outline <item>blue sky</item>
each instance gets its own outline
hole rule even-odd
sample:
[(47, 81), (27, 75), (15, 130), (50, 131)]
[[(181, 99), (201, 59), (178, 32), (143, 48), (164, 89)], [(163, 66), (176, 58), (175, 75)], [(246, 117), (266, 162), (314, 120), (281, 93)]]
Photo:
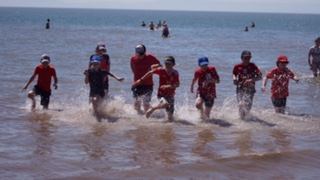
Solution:
[(244, 12), (266, 12), (289, 13), (305, 13), (320, 14), (320, 0), (48, 0), (0, 0), (0, 7), (53, 7), (62, 8), (60, 7), (69, 8), (92, 8), (115, 9), (137, 9), (160, 10), (184, 10), (207, 11), (221, 11)]

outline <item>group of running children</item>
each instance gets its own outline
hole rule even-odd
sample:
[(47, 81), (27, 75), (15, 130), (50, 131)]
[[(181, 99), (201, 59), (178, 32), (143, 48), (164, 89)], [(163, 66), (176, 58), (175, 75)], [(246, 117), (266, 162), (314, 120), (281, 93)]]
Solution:
[[(148, 119), (156, 109), (165, 109), (168, 121), (173, 121), (175, 89), (180, 86), (179, 73), (174, 67), (176, 63), (174, 56), (167, 56), (164, 60), (164, 67), (154, 55), (147, 53), (146, 48), (142, 43), (135, 47), (135, 55), (131, 57), (130, 64), (133, 75), (133, 84), (131, 89), (133, 93), (134, 100), (134, 109), (140, 114), (145, 114)], [(122, 82), (124, 78), (119, 77), (110, 72), (110, 61), (104, 42), (99, 42), (95, 48), (96, 53), (90, 57), (88, 69), (84, 71), (85, 79), (85, 83), (90, 85), (90, 98), (95, 116), (99, 116), (100, 105), (104, 98), (107, 97), (109, 87), (108, 80), (108, 75)], [(250, 51), (246, 50), (241, 53), (241, 62), (235, 65), (233, 71), (233, 83), (236, 87), (236, 92), (239, 110), (239, 115), (241, 119), (245, 120), (252, 107), (253, 98), (256, 91), (255, 87), (255, 83), (262, 79), (262, 74), (256, 64), (250, 62), (252, 56)], [(194, 87), (197, 82), (195, 106), (200, 112), (201, 119), (206, 120), (210, 118), (210, 113), (216, 97), (216, 84), (220, 83), (220, 78), (214, 66), (209, 65), (209, 59), (205, 56), (198, 57), (198, 64), (199, 68), (195, 70), (190, 89), (191, 93), (194, 93)], [(270, 70), (266, 75), (263, 81), (261, 91), (265, 92), (268, 79), (272, 79), (271, 88), (271, 100), (276, 113), (285, 113), (286, 101), (289, 94), (289, 80), (300, 81), (297, 77), (287, 66), (289, 62), (285, 55), (280, 55), (276, 61), (276, 67)], [(49, 104), (51, 92), (50, 88), (52, 76), (54, 80), (53, 88), (57, 89), (58, 80), (55, 69), (50, 63), (50, 57), (45, 54), (40, 57), (41, 64), (37, 66), (33, 74), (25, 86), (21, 91), (26, 91), (29, 85), (35, 78), (38, 74), (38, 79), (37, 83), (32, 90), (28, 93), (28, 97), (32, 100), (32, 109), (36, 107), (35, 95), (40, 95), (42, 108), (47, 109)], [(320, 70), (320, 36), (315, 41), (316, 45), (310, 48), (308, 60), (311, 69), (314, 73), (315, 78)], [(150, 105), (153, 89), (153, 74), (159, 75), (159, 85), (157, 95), (159, 102), (155, 107)]]

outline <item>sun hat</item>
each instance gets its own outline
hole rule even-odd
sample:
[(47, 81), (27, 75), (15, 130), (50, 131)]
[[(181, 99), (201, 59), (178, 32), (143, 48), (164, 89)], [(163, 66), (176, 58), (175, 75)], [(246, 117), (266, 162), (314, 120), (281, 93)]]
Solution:
[(207, 57), (206, 56), (202, 56), (198, 58), (198, 64), (201, 66), (208, 65), (209, 63), (209, 61)]

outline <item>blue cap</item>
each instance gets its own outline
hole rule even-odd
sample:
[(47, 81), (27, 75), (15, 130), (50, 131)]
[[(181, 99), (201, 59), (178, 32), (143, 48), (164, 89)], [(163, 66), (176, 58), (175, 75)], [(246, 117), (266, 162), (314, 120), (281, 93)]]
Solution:
[(101, 57), (98, 55), (93, 55), (90, 60), (90, 64), (95, 63), (99, 63), (100, 65), (101, 61)]
[(209, 61), (207, 57), (205, 56), (200, 56), (202, 57), (198, 58), (198, 64), (201, 66), (208, 65), (209, 63)]

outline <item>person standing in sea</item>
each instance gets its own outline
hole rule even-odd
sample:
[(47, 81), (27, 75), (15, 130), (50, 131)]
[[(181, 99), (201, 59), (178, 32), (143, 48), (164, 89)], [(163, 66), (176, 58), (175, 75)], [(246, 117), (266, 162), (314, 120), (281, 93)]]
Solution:
[(105, 95), (104, 87), (105, 85), (105, 80), (107, 76), (108, 75), (109, 75), (117, 80), (122, 82), (125, 78), (118, 77), (114, 74), (108, 71), (101, 69), (101, 61), (102, 61), (99, 56), (94, 56), (92, 62), (92, 67), (87, 70), (84, 71), (85, 78), (84, 83), (90, 85), (90, 100), (92, 103), (94, 114), (95, 116), (99, 117), (99, 106), (101, 103), (101, 99), (103, 99)]
[(131, 57), (130, 61), (130, 65), (133, 75), (133, 82), (139, 81), (140, 79), (141, 83), (140, 84), (136, 86), (132, 86), (131, 90), (133, 91), (134, 103), (134, 108), (138, 113), (139, 114), (143, 114), (143, 111), (141, 109), (141, 104), (143, 104), (143, 108), (145, 113), (150, 107), (150, 104), (151, 98), (153, 91), (153, 80), (152, 76), (151, 76), (142, 80), (141, 82), (141, 78), (148, 72), (152, 69), (162, 66), (159, 60), (153, 55), (149, 53), (146, 53), (146, 47), (142, 44), (140, 44), (135, 47), (135, 55)]
[(143, 82), (145, 79), (155, 74), (159, 75), (159, 86), (157, 95), (160, 103), (154, 106), (149, 108), (146, 113), (146, 117), (149, 118), (154, 111), (158, 109), (165, 109), (167, 113), (167, 117), (169, 122), (173, 122), (174, 104), (174, 99), (175, 91), (180, 85), (179, 75), (178, 71), (173, 68), (175, 65), (175, 58), (172, 56), (167, 56), (164, 61), (165, 67), (161, 67), (155, 68), (151, 70), (141, 78), (133, 84), (136, 86)]
[(266, 91), (266, 87), (268, 79), (272, 79), (271, 92), (271, 100), (274, 107), (276, 113), (280, 113), (284, 114), (287, 100), (287, 98), (289, 95), (289, 79), (293, 79), (295, 82), (299, 82), (299, 80), (291, 70), (286, 67), (289, 62), (287, 57), (284, 55), (280, 55), (282, 56), (279, 56), (276, 62), (277, 67), (274, 68), (266, 74), (266, 76), (264, 79), (263, 84), (261, 89), (263, 93), (264, 92)]
[[(216, 97), (216, 84), (220, 82), (220, 78), (214, 66), (208, 66), (209, 62), (208, 58), (205, 56), (201, 56), (198, 60), (198, 64), (199, 68), (194, 72), (194, 77), (192, 81), (190, 90), (192, 94), (194, 91), (194, 86), (197, 81), (198, 81), (198, 85), (196, 98), (195, 103), (196, 107), (200, 112), (200, 114), (201, 118), (205, 120), (210, 118), (210, 113), (212, 108), (214, 104), (214, 101)], [(204, 104), (204, 108), (203, 110), (203, 106)]]
[(50, 29), (50, 19), (47, 19), (46, 25), (46, 29)]
[(235, 65), (233, 71), (233, 83), (236, 87), (236, 91), (238, 104), (239, 108), (239, 114), (241, 119), (244, 120), (247, 115), (250, 111), (252, 107), (253, 103), (253, 98), (256, 91), (255, 86), (255, 82), (261, 80), (262, 78), (262, 74), (258, 67), (253, 63), (250, 62), (251, 58), (252, 58), (251, 53), (250, 51), (246, 50), (241, 53), (241, 58), (242, 62), (238, 64)]
[(320, 68), (320, 37), (317, 37), (315, 41), (315, 45), (310, 48), (309, 50), (308, 57), (308, 61), (310, 68), (311, 71), (313, 71), (314, 78), (319, 76)]
[(41, 100), (40, 104), (42, 105), (44, 109), (48, 109), (49, 103), (50, 103), (51, 89), (51, 87), (50, 89), (52, 77), (54, 79), (54, 83), (53, 86), (56, 90), (58, 88), (57, 84), (58, 80), (55, 69), (52, 65), (48, 64), (50, 63), (50, 58), (47, 54), (43, 54), (40, 59), (41, 64), (37, 66), (33, 74), (25, 86), (22, 90), (22, 92), (25, 92), (28, 87), (30, 83), (32, 83), (34, 79), (38, 76), (37, 84), (34, 87), (30, 92), (29, 90), (28, 97), (32, 100), (32, 104), (31, 109), (35, 109), (36, 105), (35, 96), (40, 94)]
[[(99, 42), (96, 46), (95, 50), (95, 54), (91, 55), (89, 60), (88, 69), (92, 68), (92, 61), (98, 58), (94, 58), (94, 56), (99, 56), (100, 58), (101, 63), (100, 67), (101, 69), (109, 72), (111, 67), (110, 57), (109, 56), (106, 52), (107, 52), (105, 43), (103, 42)], [(104, 97), (108, 97), (109, 83), (109, 81), (108, 76), (105, 78), (104, 89), (106, 96)]]

